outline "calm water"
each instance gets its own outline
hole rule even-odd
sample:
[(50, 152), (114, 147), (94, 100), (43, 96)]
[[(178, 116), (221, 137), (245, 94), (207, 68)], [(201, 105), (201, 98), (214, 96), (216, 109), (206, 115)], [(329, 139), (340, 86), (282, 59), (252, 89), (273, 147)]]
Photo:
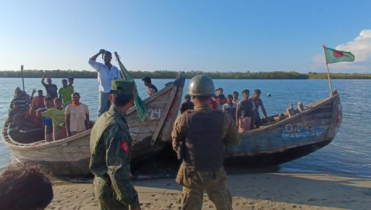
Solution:
[[(364, 176), (371, 177), (370, 149), (371, 133), (369, 126), (371, 122), (371, 102), (369, 90), (371, 90), (371, 80), (333, 80), (333, 87), (339, 91), (343, 107), (343, 120), (342, 125), (336, 137), (332, 143), (326, 147), (307, 156), (295, 161), (281, 165), (281, 171), (300, 172), (313, 172), (334, 173), (355, 176)], [(246, 88), (251, 90), (258, 88), (262, 90), (262, 99), (269, 115), (280, 113), (286, 110), (289, 103), (293, 103), (296, 108), (297, 101), (302, 101), (304, 105), (329, 96), (328, 80), (215, 80), (215, 86), (224, 88), (224, 93), (229, 94), (236, 90), (240, 92), (241, 90)], [(81, 101), (89, 106), (92, 119), (96, 119), (97, 105), (97, 96), (98, 88), (96, 79), (75, 79), (75, 90), (81, 94)], [(0, 127), (1, 129), (7, 116), (9, 104), (13, 96), (15, 87), (22, 87), (21, 79), (0, 78), (0, 84), (2, 88), (0, 100)], [(1, 141), (0, 146), (0, 168), (5, 167), (12, 159), (10, 152)], [(26, 91), (30, 94), (33, 88), (45, 90), (40, 83), (40, 79), (25, 79)], [(168, 82), (173, 80), (163, 79), (158, 79), (153, 82), (158, 88), (162, 88)], [(146, 98), (146, 89), (141, 81), (137, 80), (138, 87), (142, 98)], [(61, 79), (55, 79), (54, 83), (61, 87)], [(266, 97), (267, 93), (271, 93), (273, 97)], [(186, 83), (188, 86), (189, 79)]]

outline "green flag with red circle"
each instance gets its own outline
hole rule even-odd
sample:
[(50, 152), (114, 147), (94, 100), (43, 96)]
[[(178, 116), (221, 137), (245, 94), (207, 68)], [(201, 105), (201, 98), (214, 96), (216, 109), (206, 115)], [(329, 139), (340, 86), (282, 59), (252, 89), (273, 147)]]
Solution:
[(328, 48), (324, 46), (324, 50), (327, 64), (333, 63), (344, 62), (354, 62), (355, 58), (355, 57), (351, 52), (341, 51), (329, 48)]

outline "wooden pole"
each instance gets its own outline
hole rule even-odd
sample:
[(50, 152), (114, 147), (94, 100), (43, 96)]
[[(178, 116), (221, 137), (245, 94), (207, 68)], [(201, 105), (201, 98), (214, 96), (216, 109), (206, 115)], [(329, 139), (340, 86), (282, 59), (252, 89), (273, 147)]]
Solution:
[(326, 57), (325, 49), (325, 45), (323, 45), (323, 47), (325, 59), (327, 70), (328, 79), (330, 90), (330, 97), (334, 96), (333, 95), (333, 92), (331, 80), (330, 76), (329, 69)]
[(25, 91), (24, 78), (24, 76), (23, 71), (24, 67), (25, 66), (21, 65), (21, 73), (22, 79), (23, 91)]

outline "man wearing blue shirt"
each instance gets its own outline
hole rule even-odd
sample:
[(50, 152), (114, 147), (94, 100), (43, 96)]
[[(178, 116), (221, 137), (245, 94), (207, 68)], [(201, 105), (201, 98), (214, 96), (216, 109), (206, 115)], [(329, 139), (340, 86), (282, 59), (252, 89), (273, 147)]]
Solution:
[[(97, 77), (99, 88), (99, 100), (98, 105), (99, 103), (98, 112), (98, 117), (109, 109), (110, 105), (109, 97), (111, 88), (111, 84), (112, 80), (114, 80), (122, 78), (120, 73), (117, 67), (111, 64), (112, 56), (111, 52), (101, 49), (97, 54), (90, 58), (89, 63), (98, 73), (98, 77)], [(97, 57), (102, 54), (103, 56), (104, 64), (102, 63), (96, 62)]]

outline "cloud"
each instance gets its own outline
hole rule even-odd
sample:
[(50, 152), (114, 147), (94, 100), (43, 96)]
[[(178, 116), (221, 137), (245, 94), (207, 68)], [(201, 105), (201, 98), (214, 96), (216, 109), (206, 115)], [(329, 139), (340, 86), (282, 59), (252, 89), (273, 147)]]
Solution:
[[(331, 64), (331, 69), (339, 71), (351, 70), (355, 70), (358, 72), (370, 72), (371, 70), (370, 65), (371, 67), (371, 30), (362, 30), (359, 35), (352, 41), (347, 42), (346, 44), (342, 44), (336, 47), (335, 50), (347, 51), (352, 52), (355, 56), (355, 62), (346, 62)], [(312, 57), (313, 65), (311, 66), (311, 70), (314, 71), (319, 69), (323, 69), (323, 66), (325, 63), (323, 56), (318, 54)]]

